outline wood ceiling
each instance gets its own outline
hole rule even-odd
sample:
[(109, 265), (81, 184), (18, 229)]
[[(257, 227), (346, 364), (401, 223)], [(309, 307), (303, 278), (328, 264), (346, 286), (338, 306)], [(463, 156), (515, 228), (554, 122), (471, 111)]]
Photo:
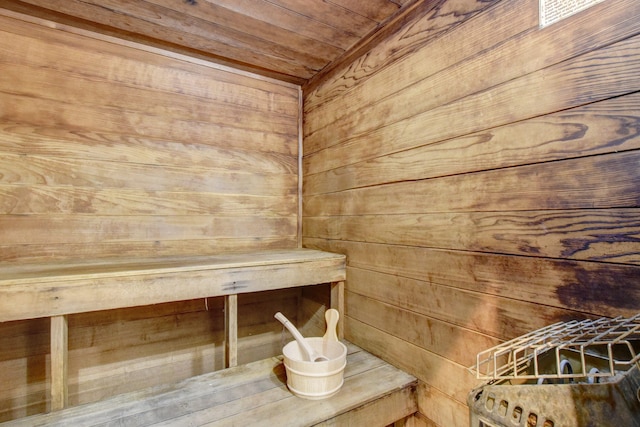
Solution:
[(403, 14), (421, 0), (20, 0), (0, 0), (0, 7), (61, 23), (206, 59), (298, 84), (303, 84), (321, 73), (325, 72), (351, 51), (361, 50), (386, 28), (391, 28)]

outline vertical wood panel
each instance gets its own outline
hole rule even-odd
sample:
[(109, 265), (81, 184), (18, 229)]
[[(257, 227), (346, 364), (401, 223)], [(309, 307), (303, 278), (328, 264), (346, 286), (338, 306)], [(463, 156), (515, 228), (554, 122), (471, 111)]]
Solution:
[(68, 323), (67, 316), (55, 316), (51, 318), (51, 361), (50, 365), (51, 373), (51, 408), (53, 411), (62, 409), (68, 406)]
[(225, 296), (225, 364), (225, 368), (237, 366), (238, 360), (238, 294)]

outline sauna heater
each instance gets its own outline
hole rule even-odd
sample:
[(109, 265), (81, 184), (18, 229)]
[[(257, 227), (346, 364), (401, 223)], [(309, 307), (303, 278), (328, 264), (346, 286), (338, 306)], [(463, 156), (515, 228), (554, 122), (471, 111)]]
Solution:
[(471, 427), (640, 427), (640, 313), (634, 317), (563, 322), (548, 326), (477, 354), (476, 365), (472, 368), (478, 379), (487, 381), (468, 395)]

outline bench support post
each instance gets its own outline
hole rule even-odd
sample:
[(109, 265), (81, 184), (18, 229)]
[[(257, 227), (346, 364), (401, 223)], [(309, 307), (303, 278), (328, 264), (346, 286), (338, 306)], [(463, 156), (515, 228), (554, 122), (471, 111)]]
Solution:
[(340, 315), (337, 327), (337, 333), (338, 339), (344, 339), (344, 323), (345, 309), (344, 292), (345, 282), (343, 281), (331, 282), (331, 308), (338, 310)]
[(51, 372), (51, 408), (53, 411), (62, 409), (68, 406), (68, 325), (67, 316), (61, 315), (51, 317), (50, 337), (51, 341), (50, 366)]
[(237, 366), (238, 362), (237, 353), (238, 333), (237, 335), (238, 325), (238, 295), (235, 294), (225, 296), (225, 367), (228, 368)]

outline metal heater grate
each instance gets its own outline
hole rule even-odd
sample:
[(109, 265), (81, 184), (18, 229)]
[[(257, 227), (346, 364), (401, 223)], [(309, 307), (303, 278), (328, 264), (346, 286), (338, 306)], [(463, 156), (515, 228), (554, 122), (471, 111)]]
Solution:
[(640, 426), (640, 314), (629, 318), (601, 319), (558, 323), (527, 334), (478, 354), (475, 366), (471, 368), (479, 379), (488, 380), (486, 384), (474, 390), (469, 396), (472, 427), (489, 426), (557, 427), (562, 426)]

